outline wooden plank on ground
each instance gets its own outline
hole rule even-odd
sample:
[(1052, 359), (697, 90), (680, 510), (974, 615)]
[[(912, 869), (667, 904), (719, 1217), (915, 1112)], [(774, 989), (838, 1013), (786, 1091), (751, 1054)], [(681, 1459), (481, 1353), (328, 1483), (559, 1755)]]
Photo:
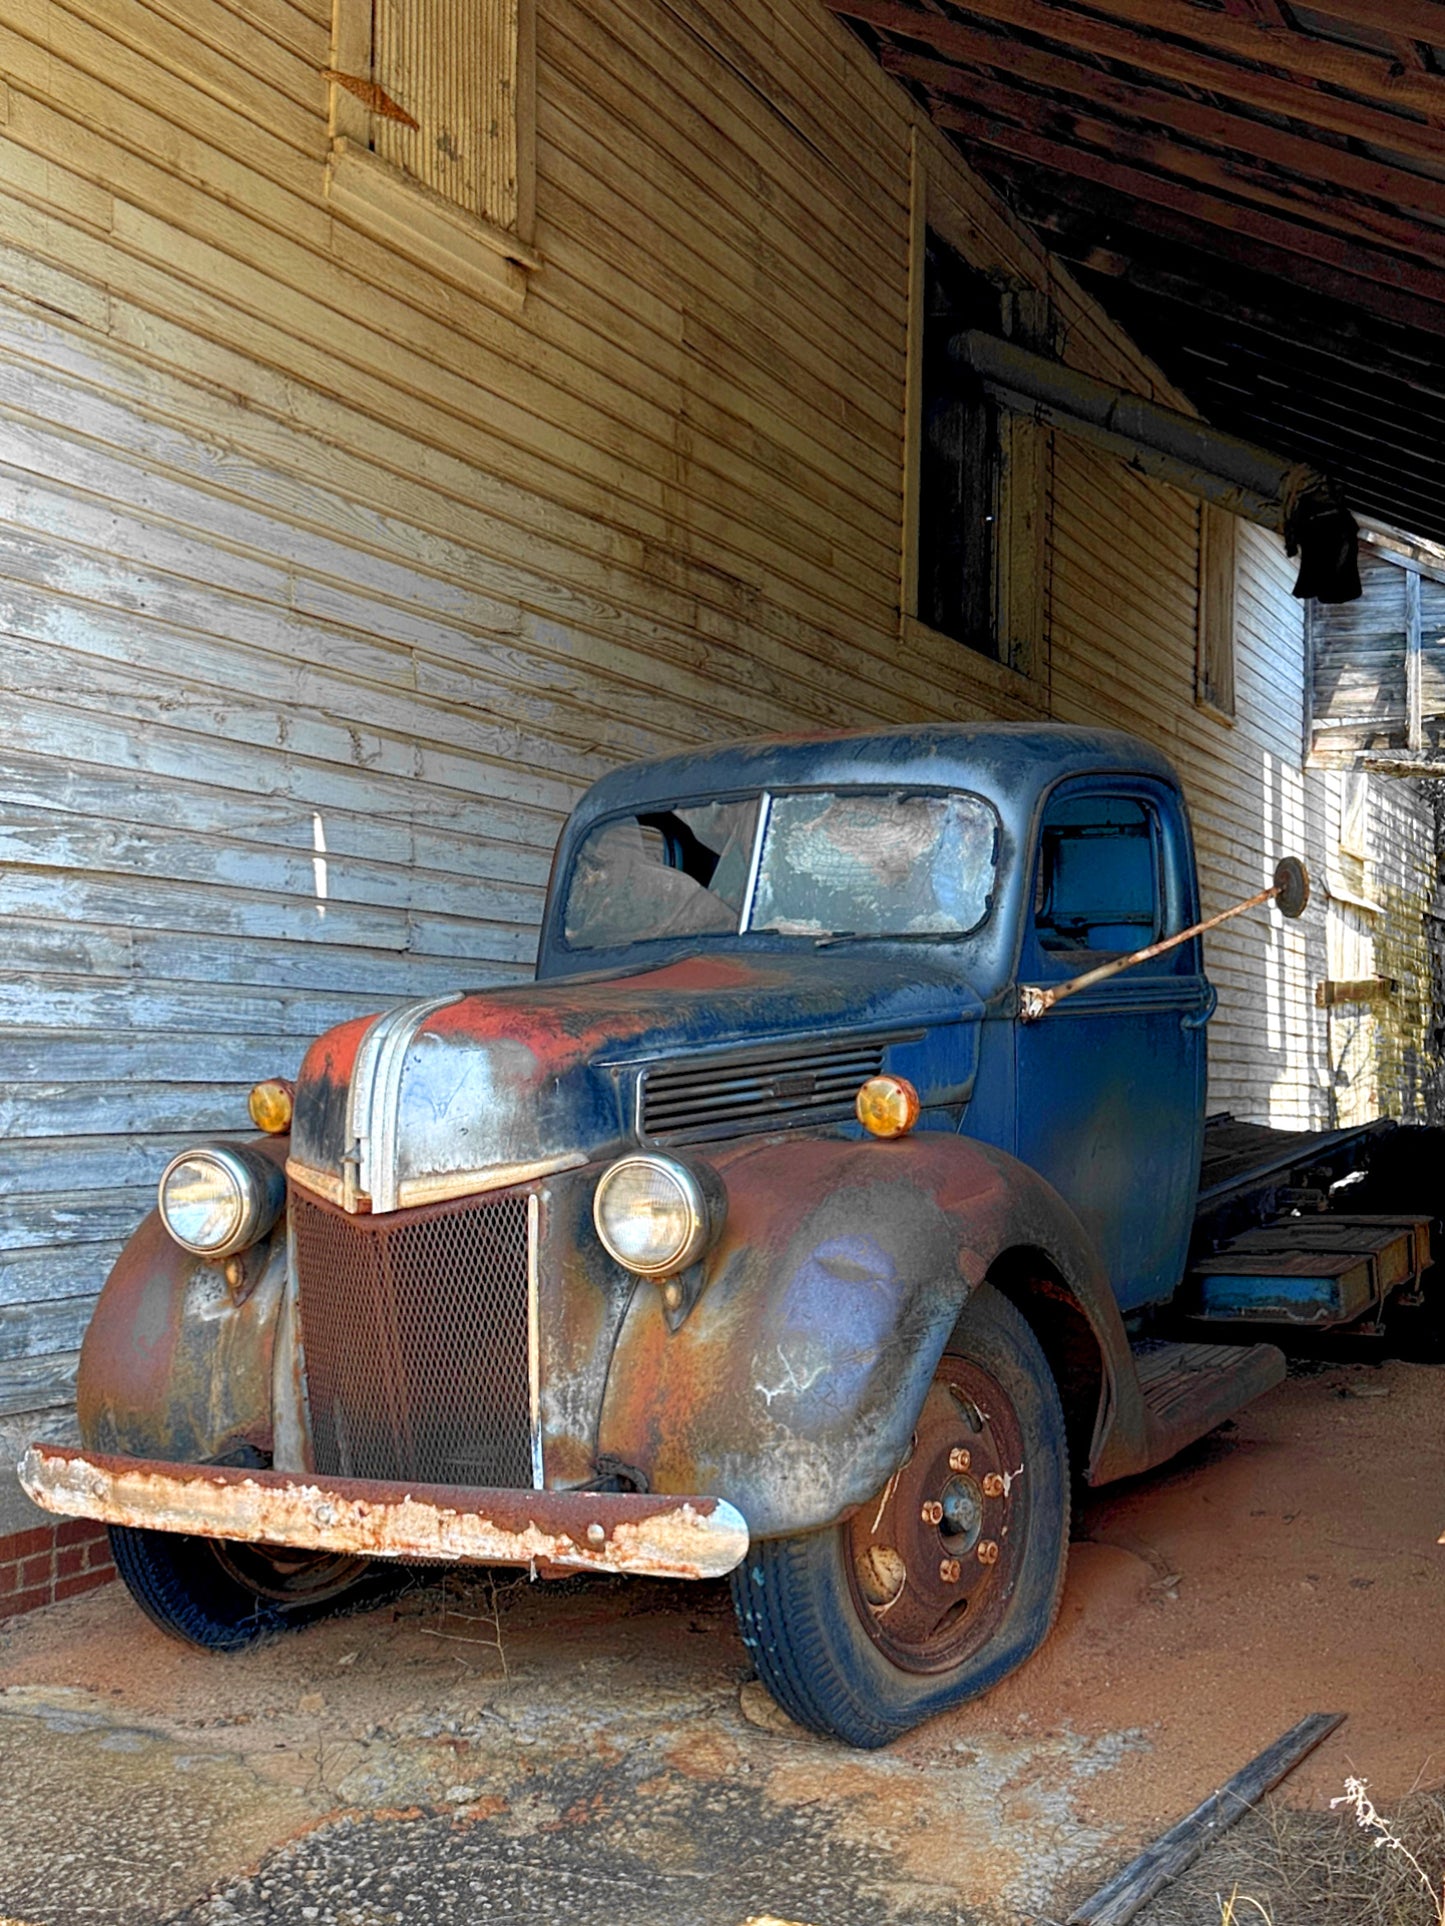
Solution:
[(1067, 1926), (1125, 1926), (1155, 1894), (1202, 1855), (1208, 1846), (1290, 1772), (1311, 1751), (1342, 1724), (1346, 1715), (1315, 1713), (1302, 1720), (1225, 1783), (1068, 1916)]

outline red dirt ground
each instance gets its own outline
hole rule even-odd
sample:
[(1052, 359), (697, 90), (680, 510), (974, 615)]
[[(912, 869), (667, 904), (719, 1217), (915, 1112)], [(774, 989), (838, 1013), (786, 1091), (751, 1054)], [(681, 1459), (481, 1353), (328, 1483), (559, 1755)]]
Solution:
[(1293, 1377), (1228, 1427), (1156, 1474), (1090, 1496), (1079, 1520), (1060, 1625), (1042, 1655), (973, 1710), (942, 1722), (983, 1735), (1048, 1724), (1085, 1734), (1141, 1728), (1151, 1744), (1081, 1790), (1079, 1817), (1112, 1823), (1170, 1819), (1186, 1809), (1309, 1711), (1347, 1711), (1347, 1723), (1289, 1778), (1281, 1794), (1293, 1805), (1326, 1805), (1349, 1772), (1367, 1778), (1379, 1803), (1445, 1780), (1445, 1549), (1436, 1542), (1445, 1523), (1445, 1376), (1440, 1368), (1397, 1363), (1319, 1370)]
[[(1349, 1720), (1281, 1788), (1287, 1802), (1322, 1808), (1357, 1773), (1384, 1807), (1417, 1785), (1445, 1784), (1445, 1440), (1442, 1368), (1398, 1363), (1320, 1368), (1294, 1377), (1169, 1468), (1084, 1501), (1059, 1626), (1041, 1654), (986, 1699), (938, 1719), (879, 1754), (858, 1754), (791, 1729), (746, 1672), (724, 1587), (618, 1581), (561, 1588), (463, 1575), (360, 1617), (336, 1619), (225, 1661), (183, 1649), (148, 1627), (117, 1585), (12, 1622), (0, 1635), (0, 1722), (10, 1732), (8, 1820), (0, 1802), (0, 1856), (33, 1862), (24, 1892), (46, 1893), (53, 1848), (38, 1822), (53, 1817), (70, 1854), (65, 1879), (113, 1880), (111, 1819), (96, 1829), (92, 1753), (103, 1750), (116, 1804), (143, 1797), (175, 1820), (153, 1877), (127, 1873), (137, 1922), (240, 1867), (328, 1810), (464, 1801), (479, 1823), (514, 1827), (591, 1758), (677, 1816), (678, 1836), (695, 1842), (743, 1786), (811, 1852), (823, 1841), (886, 1873), (890, 1903), (912, 1918), (1052, 1919), (1308, 1712), (1345, 1711)], [(24, 1915), (54, 1926), (81, 1914), (30, 1907)]]

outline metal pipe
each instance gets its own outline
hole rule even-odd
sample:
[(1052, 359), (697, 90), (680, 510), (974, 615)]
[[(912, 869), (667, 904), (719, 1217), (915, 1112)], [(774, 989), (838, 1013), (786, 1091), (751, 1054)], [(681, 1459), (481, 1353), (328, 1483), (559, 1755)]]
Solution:
[(1282, 521), (1285, 485), (1324, 479), (1257, 445), (1219, 431), (1203, 421), (1092, 377), (981, 329), (956, 334), (949, 347), (953, 357), (973, 369), (987, 385), (1027, 404), (1040, 404), (1072, 423), (1091, 426), (1164, 456), (1201, 481), (1224, 482), (1275, 508)]
[(1161, 405), (978, 329), (953, 335), (948, 349), (953, 360), (970, 369), (997, 398), (1061, 430), (1087, 438), (1147, 473), (1285, 535), (1287, 553), (1302, 556), (1293, 594), (1334, 604), (1358, 599), (1361, 593), (1357, 554), (1358, 527), (1333, 481), (1308, 464), (1292, 464), (1265, 448), (1219, 431), (1195, 417)]
[(1048, 403), (990, 383), (990, 390), (1004, 403), (1044, 425), (1082, 440), (1151, 477), (1216, 505), (1230, 513), (1282, 533), (1285, 513), (1282, 501), (1250, 489), (1224, 475), (1212, 473), (1175, 455), (1145, 444)]

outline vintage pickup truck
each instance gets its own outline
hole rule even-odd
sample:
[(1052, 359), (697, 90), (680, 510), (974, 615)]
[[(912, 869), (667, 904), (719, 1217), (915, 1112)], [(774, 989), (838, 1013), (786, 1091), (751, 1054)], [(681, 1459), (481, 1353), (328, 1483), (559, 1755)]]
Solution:
[(1143, 1471), (1206, 1432), (1283, 1375), (1280, 1350), (1244, 1340), (1275, 1325), (1356, 1320), (1417, 1276), (1428, 1252), (1415, 1233), (1405, 1270), (1335, 1268), (1301, 1298), (1298, 1265), (1190, 1267), (1201, 1159), (1207, 1022), (1215, 1004), (1197, 935), (1109, 975), (1100, 966), (1194, 925), (1200, 906), (1180, 783), (1159, 753), (1120, 733), (1053, 726), (969, 725), (737, 745), (619, 770), (585, 794), (559, 841), (533, 984), (435, 997), (335, 1028), (311, 1047), (295, 1082), (258, 1085), (251, 1112), (263, 1135), (185, 1151), (107, 1283), (85, 1342), (78, 1389), (82, 1448), (31, 1447), (21, 1477), (39, 1504), (110, 1524), (118, 1568), (144, 1611), (181, 1638), (227, 1649), (354, 1593), (379, 1558), (730, 1578), (743, 1637), (771, 1693), (802, 1723), (869, 1747), (997, 1682), (1045, 1639), (1061, 1595), (1073, 1475), (1096, 1483)]

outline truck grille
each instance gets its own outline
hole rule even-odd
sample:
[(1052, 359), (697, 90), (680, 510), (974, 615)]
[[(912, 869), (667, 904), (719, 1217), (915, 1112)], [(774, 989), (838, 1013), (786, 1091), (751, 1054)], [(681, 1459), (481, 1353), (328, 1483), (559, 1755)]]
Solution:
[(309, 1410), (317, 1472), (339, 1476), (524, 1489), (534, 1485), (530, 1367), (529, 1210), (527, 1196), (507, 1193), (462, 1207), (446, 1204), (379, 1219), (359, 1218), (293, 1191), (291, 1205)]
[(703, 1137), (734, 1132), (739, 1126), (786, 1127), (852, 1118), (858, 1085), (880, 1072), (889, 1037), (783, 1047), (713, 1057), (685, 1059), (644, 1071), (639, 1105), (641, 1134), (651, 1138)]

